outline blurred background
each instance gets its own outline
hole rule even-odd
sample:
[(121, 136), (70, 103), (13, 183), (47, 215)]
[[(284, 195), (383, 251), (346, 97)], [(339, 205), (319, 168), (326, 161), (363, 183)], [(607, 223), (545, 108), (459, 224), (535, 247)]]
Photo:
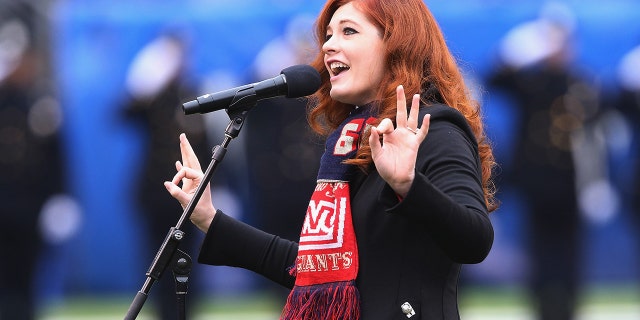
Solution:
[[(173, 0), (158, 1), (0, 0), (0, 151), (2, 198), (0, 319), (122, 319), (167, 231), (183, 213), (161, 184), (174, 175), (173, 162), (179, 159), (178, 133), (186, 131), (205, 165), (209, 162), (212, 146), (221, 143), (228, 118), (225, 112), (183, 116), (180, 104), (200, 95), (274, 77), (285, 67), (309, 61), (312, 22), (324, 2), (317, 0)], [(546, 1), (460, 0), (456, 1), (427, 1), (483, 110), (498, 162), (498, 196), (503, 206), (491, 215), (496, 234), (493, 250), (482, 264), (463, 267), (460, 296), (463, 319), (638, 319), (640, 315), (640, 160), (640, 0), (584, 0)], [(322, 143), (306, 129), (304, 102), (273, 99), (262, 102), (250, 112), (243, 132), (235, 139), (213, 182), (216, 205), (237, 218), (295, 240), (315, 177)], [(286, 293), (245, 270), (195, 265), (190, 279), (189, 314), (203, 318), (276, 319)], [(140, 318), (170, 319), (173, 292), (171, 273), (165, 273), (162, 284), (155, 286)], [(182, 249), (196, 259), (201, 234), (189, 227)]]

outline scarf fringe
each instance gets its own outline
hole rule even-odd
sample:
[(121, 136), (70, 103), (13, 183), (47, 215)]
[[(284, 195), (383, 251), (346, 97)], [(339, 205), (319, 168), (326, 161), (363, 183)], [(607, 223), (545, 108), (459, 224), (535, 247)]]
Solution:
[(295, 286), (289, 295), (285, 306), (281, 315), (280, 320), (307, 320), (311, 319), (336, 320), (355, 320), (360, 318), (360, 300), (359, 293), (353, 281), (344, 281), (342, 282), (321, 284), (309, 286)]

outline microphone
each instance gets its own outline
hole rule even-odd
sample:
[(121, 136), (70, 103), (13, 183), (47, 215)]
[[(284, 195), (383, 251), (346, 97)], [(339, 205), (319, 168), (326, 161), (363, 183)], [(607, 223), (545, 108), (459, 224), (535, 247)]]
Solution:
[(223, 109), (231, 109), (254, 106), (260, 100), (283, 96), (290, 98), (297, 98), (313, 94), (320, 86), (321, 81), (319, 73), (312, 67), (308, 65), (295, 65), (282, 70), (280, 75), (263, 81), (234, 88), (210, 94), (203, 95), (183, 104), (183, 110), (185, 114), (206, 113)]

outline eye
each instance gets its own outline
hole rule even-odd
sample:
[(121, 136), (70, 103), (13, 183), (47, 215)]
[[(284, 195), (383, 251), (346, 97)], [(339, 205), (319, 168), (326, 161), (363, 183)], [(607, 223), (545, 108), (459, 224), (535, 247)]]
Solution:
[(332, 34), (326, 34), (324, 39), (326, 43), (332, 36)]
[(349, 27), (345, 27), (343, 30), (343, 33), (346, 35), (350, 35), (358, 33), (355, 29)]

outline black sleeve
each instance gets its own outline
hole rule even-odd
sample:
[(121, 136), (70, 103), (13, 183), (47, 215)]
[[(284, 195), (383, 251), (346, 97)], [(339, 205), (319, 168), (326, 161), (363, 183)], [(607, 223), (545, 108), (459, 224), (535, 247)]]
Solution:
[(244, 268), (256, 272), (277, 283), (289, 288), (293, 287), (295, 278), (289, 274), (288, 270), (295, 264), (299, 244), (262, 231), (226, 215), (222, 212), (218, 211), (207, 233), (199, 253), (198, 262), (213, 265), (221, 265)]
[[(414, 182), (405, 198), (388, 209), (391, 214), (402, 214), (422, 224), (438, 245), (453, 261), (460, 263), (479, 263), (489, 254), (493, 241), (493, 229), (489, 219), (482, 186), (480, 164), (476, 142), (463, 117), (449, 107), (445, 114), (433, 113), (429, 133), (419, 150)], [(385, 192), (394, 192), (387, 185)], [(388, 199), (393, 198), (386, 195), (380, 195)]]

